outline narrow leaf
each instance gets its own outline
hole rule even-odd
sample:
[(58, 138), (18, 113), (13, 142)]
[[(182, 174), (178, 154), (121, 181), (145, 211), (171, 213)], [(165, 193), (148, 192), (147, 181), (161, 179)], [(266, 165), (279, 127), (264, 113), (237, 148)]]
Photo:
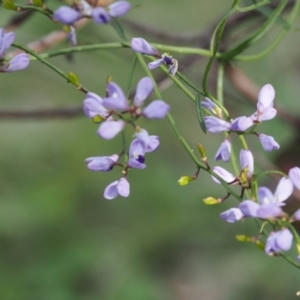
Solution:
[(202, 111), (202, 109), (200, 97), (200, 93), (197, 93), (196, 96), (195, 101), (196, 99), (196, 107), (198, 120), (201, 128), (204, 133), (206, 133), (206, 127), (203, 116)]
[(111, 24), (114, 29), (115, 29), (117, 33), (120, 37), (122, 40), (126, 41), (126, 37), (123, 29), (120, 23), (119, 23), (117, 19), (113, 20)]

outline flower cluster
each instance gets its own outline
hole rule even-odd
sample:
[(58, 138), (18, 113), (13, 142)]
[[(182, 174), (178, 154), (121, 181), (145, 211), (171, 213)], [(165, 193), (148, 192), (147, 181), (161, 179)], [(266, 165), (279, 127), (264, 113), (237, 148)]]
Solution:
[(133, 38), (131, 42), (131, 48), (136, 52), (137, 52), (158, 58), (158, 59), (148, 64), (148, 68), (151, 70), (156, 68), (163, 64), (165, 64), (168, 66), (168, 70), (171, 75), (175, 75), (177, 71), (178, 67), (178, 61), (171, 56), (166, 53), (165, 53), (161, 55), (159, 54), (158, 50), (153, 47), (145, 40), (141, 38)]
[[(205, 97), (205, 101), (201, 102), (202, 107), (216, 116), (206, 116), (204, 122), (205, 120), (206, 130), (212, 133), (229, 132), (227, 133), (233, 132), (242, 133), (253, 134), (257, 136), (264, 150), (269, 152), (273, 150), (278, 150), (280, 147), (273, 137), (263, 134), (259, 134), (254, 131), (255, 127), (261, 122), (273, 119), (276, 115), (277, 112), (274, 106), (275, 91), (271, 84), (264, 85), (258, 94), (257, 111), (248, 117), (242, 116), (230, 121), (226, 121), (222, 119), (222, 111), (213, 101)], [(215, 160), (219, 160), (221, 159), (227, 162), (229, 161), (231, 148), (229, 139), (228, 137), (220, 146), (215, 156)]]
[[(165, 117), (171, 107), (162, 100), (154, 100), (144, 107), (143, 106), (146, 99), (152, 92), (154, 87), (152, 79), (148, 77), (144, 77), (138, 83), (133, 101), (128, 101), (120, 87), (115, 82), (108, 82), (107, 87), (107, 94), (105, 98), (102, 98), (96, 94), (92, 93), (87, 93), (83, 105), (83, 109), (86, 116), (90, 118), (95, 122), (101, 124), (97, 132), (99, 136), (105, 139), (112, 139), (123, 130), (126, 124), (133, 126), (135, 133), (127, 154), (124, 148), (121, 154), (114, 154), (110, 156), (90, 157), (85, 160), (89, 169), (93, 171), (100, 171), (104, 172), (111, 171), (115, 165), (123, 168), (123, 177), (107, 186), (104, 192), (104, 197), (110, 200), (120, 195), (126, 198), (129, 194), (130, 185), (126, 177), (130, 168), (143, 169), (146, 167), (145, 160), (145, 154), (153, 151), (157, 149), (160, 143), (158, 136), (149, 135), (147, 131), (134, 123), (140, 118), (144, 117), (148, 119), (161, 119)], [(120, 157), (125, 154), (125, 163), (119, 163)]]
[(77, 21), (82, 18), (92, 18), (96, 24), (104, 24), (109, 23), (112, 18), (120, 17), (128, 13), (131, 7), (130, 3), (124, 0), (121, 0), (111, 4), (106, 7), (92, 7), (88, 2), (84, 0), (80, 0), (80, 1), (74, 4), (74, 8), (67, 6), (62, 6), (54, 12), (54, 19), (57, 21), (67, 25), (73, 25)]
[(12, 72), (22, 70), (26, 68), (29, 64), (29, 59), (27, 54), (23, 53), (17, 55), (8, 62), (7, 61), (3, 61), (2, 59), (5, 54), (14, 41), (16, 35), (12, 32), (8, 33), (5, 33), (3, 28), (1, 28), (0, 31), (0, 72)]
[(73, 25), (75, 22), (83, 18), (92, 18), (96, 24), (108, 24), (111, 20), (111, 19), (123, 16), (128, 13), (131, 8), (131, 5), (128, 1), (122, 0), (115, 2), (105, 7), (92, 7), (87, 1), (83, 0), (78, 0), (80, 1), (74, 2), (73, 7), (65, 6), (60, 6), (55, 12), (54, 10), (53, 19), (57, 21), (69, 26), (69, 31), (68, 38), (74, 46), (77, 44), (76, 33), (75, 29)]

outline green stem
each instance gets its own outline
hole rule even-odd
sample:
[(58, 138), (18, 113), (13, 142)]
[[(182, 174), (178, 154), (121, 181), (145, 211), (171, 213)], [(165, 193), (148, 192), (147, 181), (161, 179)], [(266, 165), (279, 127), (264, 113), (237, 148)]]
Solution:
[(269, 171), (265, 171), (260, 173), (256, 176), (257, 179), (262, 176), (270, 174), (277, 174), (281, 175), (285, 177), (286, 177), (288, 176), (284, 173), (280, 171), (276, 170), (267, 170)]
[(300, 269), (300, 265), (294, 261), (288, 256), (282, 253), (280, 253), (281, 258), (282, 257), (288, 262), (297, 268)]
[(254, 43), (260, 39), (265, 35), (275, 22), (277, 18), (281, 13), (286, 5), (288, 1), (289, 0), (283, 0), (277, 7), (270, 16), (264, 24), (254, 33), (247, 39), (233, 49), (221, 55), (221, 56), (220, 60), (227, 61), (228, 61), (234, 58), (235, 56), (243, 51)]
[(245, 7), (241, 8), (237, 6), (235, 8), (237, 12), (245, 12), (249, 11), (254, 10), (260, 7), (270, 3), (273, 0), (265, 0), (260, 2), (256, 4), (255, 4)]
[(52, 14), (51, 12), (46, 10), (43, 8), (37, 6), (31, 5), (23, 5), (15, 4), (20, 10), (21, 11), (27, 10), (31, 10), (39, 12), (42, 14), (43, 14), (52, 20), (53, 18), (52, 19)]
[[(234, 56), (234, 60), (241, 61), (247, 61), (258, 60), (272, 52), (279, 44), (283, 39), (289, 30), (289, 27), (285, 26), (277, 36), (270, 46), (266, 49), (260, 53), (253, 55), (239, 55), (235, 57)], [(288, 18), (288, 23), (293, 23), (297, 15), (300, 8), (300, 1), (295, 1), (295, 5)]]
[(52, 64), (47, 61), (42, 57), (33, 51), (24, 46), (13, 43), (12, 46), (16, 48), (20, 49), (28, 53), (34, 57), (42, 63), (46, 65), (51, 69), (54, 71), (69, 82), (73, 84), (75, 86), (80, 90), (86, 93), (89, 91), (82, 86), (79, 87), (69, 79), (68, 75), (66, 74), (61, 70)]

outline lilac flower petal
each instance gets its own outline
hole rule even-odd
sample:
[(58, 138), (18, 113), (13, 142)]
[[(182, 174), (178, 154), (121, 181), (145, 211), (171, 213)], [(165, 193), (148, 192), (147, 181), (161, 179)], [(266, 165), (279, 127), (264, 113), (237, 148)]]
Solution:
[(119, 193), (117, 187), (118, 181), (115, 181), (113, 182), (106, 187), (104, 193), (104, 198), (108, 199), (106, 200), (111, 200), (117, 197)]
[(127, 197), (129, 196), (130, 191), (130, 187), (129, 183), (126, 178), (121, 178), (118, 183), (117, 185), (117, 189), (120, 196)]
[(103, 106), (109, 109), (122, 110), (127, 110), (129, 107), (128, 102), (122, 90), (117, 84), (113, 82), (109, 82), (107, 86), (108, 92), (109, 97), (103, 99)]
[(263, 134), (259, 134), (259, 140), (262, 146), (265, 151), (269, 152), (273, 150), (278, 150), (280, 147), (280, 145), (276, 142), (272, 136), (270, 136)]
[(263, 113), (259, 116), (259, 121), (265, 121), (273, 119), (276, 115), (277, 114), (277, 110), (275, 108), (269, 107), (271, 108), (266, 108)]
[(0, 58), (4, 55), (13, 42), (15, 38), (15, 33), (11, 32), (9, 33), (5, 33), (4, 29), (2, 27), (0, 30)]
[(239, 207), (241, 211), (244, 215), (244, 216), (249, 217), (257, 217), (257, 212), (260, 207), (259, 204), (251, 200), (245, 200), (240, 203)]
[(108, 13), (104, 8), (100, 7), (97, 7), (93, 9), (92, 13), (92, 17), (95, 23), (100, 24), (105, 24), (109, 23), (111, 18), (110, 17)]
[(274, 196), (277, 202), (281, 202), (286, 200), (286, 199), (290, 197), (293, 191), (293, 184), (291, 180), (289, 178), (283, 177), (279, 182), (275, 191)]
[(112, 158), (107, 156), (102, 156), (104, 157), (90, 157), (84, 160), (87, 164), (87, 167), (92, 171), (99, 171), (106, 172), (112, 170), (113, 166), (115, 162)]
[(146, 164), (142, 163), (140, 163), (137, 159), (133, 158), (129, 158), (127, 165), (132, 168), (141, 169), (142, 169), (146, 168)]
[(289, 177), (295, 187), (299, 190), (300, 190), (300, 168), (298, 167), (294, 167), (289, 170)]
[(120, 120), (116, 120), (118, 121), (106, 121), (101, 124), (98, 130), (98, 135), (101, 137), (105, 139), (111, 139), (113, 138), (123, 129), (125, 125), (124, 121)]
[(158, 54), (158, 50), (151, 46), (150, 45), (147, 41), (141, 38), (133, 38), (131, 41), (131, 48), (136, 52), (137, 52), (150, 55), (154, 55), (154, 56)]
[(148, 144), (145, 150), (146, 152), (150, 152), (155, 151), (158, 147), (160, 143), (159, 138), (160, 137), (152, 135), (148, 137), (150, 138), (149, 139)]
[(266, 187), (260, 187), (258, 190), (258, 198), (259, 202), (261, 205), (273, 203), (276, 203), (276, 201), (272, 192)]
[(252, 177), (252, 176), (254, 169), (254, 161), (253, 156), (250, 150), (246, 150), (242, 149), (240, 152), (240, 164), (242, 169), (248, 167), (248, 178)]
[(160, 59), (154, 61), (148, 64), (148, 68), (151, 70), (156, 68), (160, 66), (160, 65), (164, 63), (164, 58), (160, 58)]
[(77, 37), (75, 28), (72, 26), (70, 26), (70, 30), (67, 37), (69, 41), (70, 41), (72, 45), (77, 45)]
[[(273, 103), (275, 96), (275, 91), (272, 85), (271, 84), (267, 84), (263, 86), (259, 92), (258, 99), (258, 103), (264, 107), (265, 109), (271, 107), (273, 107)], [(260, 112), (261, 112), (259, 109), (257, 110)]]
[(103, 99), (96, 94), (90, 92), (86, 94), (86, 98), (83, 103), (83, 109), (86, 116), (90, 118), (93, 118), (98, 115), (102, 117), (106, 117), (108, 114), (108, 112), (106, 108), (102, 105), (103, 101)]
[[(237, 178), (232, 174), (228, 172), (228, 171), (221, 167), (217, 166), (213, 168), (213, 171), (225, 181), (229, 183), (235, 180)], [(217, 179), (212, 175), (212, 180), (217, 183), (220, 184), (220, 181)]]
[(277, 232), (271, 232), (266, 241), (265, 249), (265, 253), (272, 256), (273, 252), (277, 253), (280, 252), (280, 249), (276, 246), (275, 241), (278, 234)]
[(117, 1), (108, 6), (109, 11), (109, 15), (112, 17), (120, 17), (126, 14), (127, 14), (131, 7), (131, 5), (129, 2), (125, 1)]
[(68, 6), (62, 6), (55, 11), (53, 16), (55, 20), (64, 24), (71, 25), (82, 17), (81, 13), (72, 8)]
[(201, 102), (201, 106), (211, 111), (212, 112), (214, 112), (214, 110), (217, 106), (212, 100), (206, 97), (205, 96), (205, 100)]
[(206, 116), (204, 122), (205, 120), (206, 130), (212, 133), (219, 133), (225, 131), (229, 131), (230, 129), (231, 124), (230, 123), (213, 116)]
[(295, 220), (300, 221), (300, 208), (294, 213), (293, 217)]
[(259, 207), (257, 211), (257, 217), (264, 219), (273, 218), (277, 217), (277, 216), (281, 215), (282, 211), (282, 209), (276, 204), (272, 204), (273, 203), (269, 204), (264, 204)]
[(230, 159), (231, 148), (231, 144), (227, 139), (225, 140), (224, 140), (217, 151), (217, 152), (215, 156), (215, 160), (217, 161), (221, 159), (226, 162), (228, 162)]
[(253, 125), (253, 119), (251, 117), (247, 117), (243, 116), (237, 118), (232, 121), (231, 128), (232, 131), (244, 131), (249, 128)]
[(139, 82), (137, 86), (136, 93), (133, 102), (135, 107), (140, 107), (148, 96), (150, 95), (153, 90), (153, 86), (154, 87), (152, 79), (149, 77), (143, 77)]
[(170, 109), (170, 105), (161, 100), (153, 100), (148, 106), (144, 108), (143, 113), (143, 114), (146, 118), (153, 119), (160, 119), (164, 118)]
[(7, 72), (12, 72), (22, 70), (28, 67), (30, 61), (27, 54), (23, 53), (17, 55), (9, 61), (9, 65), (8, 67), (4, 66), (2, 67), (2, 71)]
[(149, 142), (149, 139), (150, 137), (148, 133), (145, 129), (140, 129), (139, 131), (135, 133), (135, 137), (145, 145), (145, 149), (146, 148)]
[(239, 208), (232, 208), (220, 214), (221, 219), (222, 219), (230, 223), (234, 223), (234, 222), (238, 221), (243, 218), (243, 214)]
[(293, 240), (293, 236), (289, 229), (285, 228), (280, 231), (279, 230), (277, 237), (276, 235), (275, 243), (276, 247), (280, 249), (282, 251), (287, 251), (291, 248)]

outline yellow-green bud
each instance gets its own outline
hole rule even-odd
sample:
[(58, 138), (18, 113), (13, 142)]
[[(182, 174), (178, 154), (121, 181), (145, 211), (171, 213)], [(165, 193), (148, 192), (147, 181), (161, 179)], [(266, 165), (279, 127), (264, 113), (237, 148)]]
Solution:
[(93, 122), (99, 124), (97, 123), (101, 123), (104, 119), (99, 115), (97, 115), (92, 118)]
[(197, 144), (197, 147), (199, 152), (202, 159), (206, 159), (206, 153), (205, 149), (201, 144)]
[(203, 200), (204, 204), (208, 205), (212, 205), (221, 203), (221, 199), (217, 199), (212, 197), (208, 197), (204, 199)]
[(236, 240), (240, 241), (241, 242), (251, 242), (253, 241), (252, 237), (251, 237), (244, 235), (236, 235)]
[(188, 184), (193, 181), (194, 181), (194, 178), (190, 176), (182, 176), (178, 181), (179, 185), (183, 186)]

